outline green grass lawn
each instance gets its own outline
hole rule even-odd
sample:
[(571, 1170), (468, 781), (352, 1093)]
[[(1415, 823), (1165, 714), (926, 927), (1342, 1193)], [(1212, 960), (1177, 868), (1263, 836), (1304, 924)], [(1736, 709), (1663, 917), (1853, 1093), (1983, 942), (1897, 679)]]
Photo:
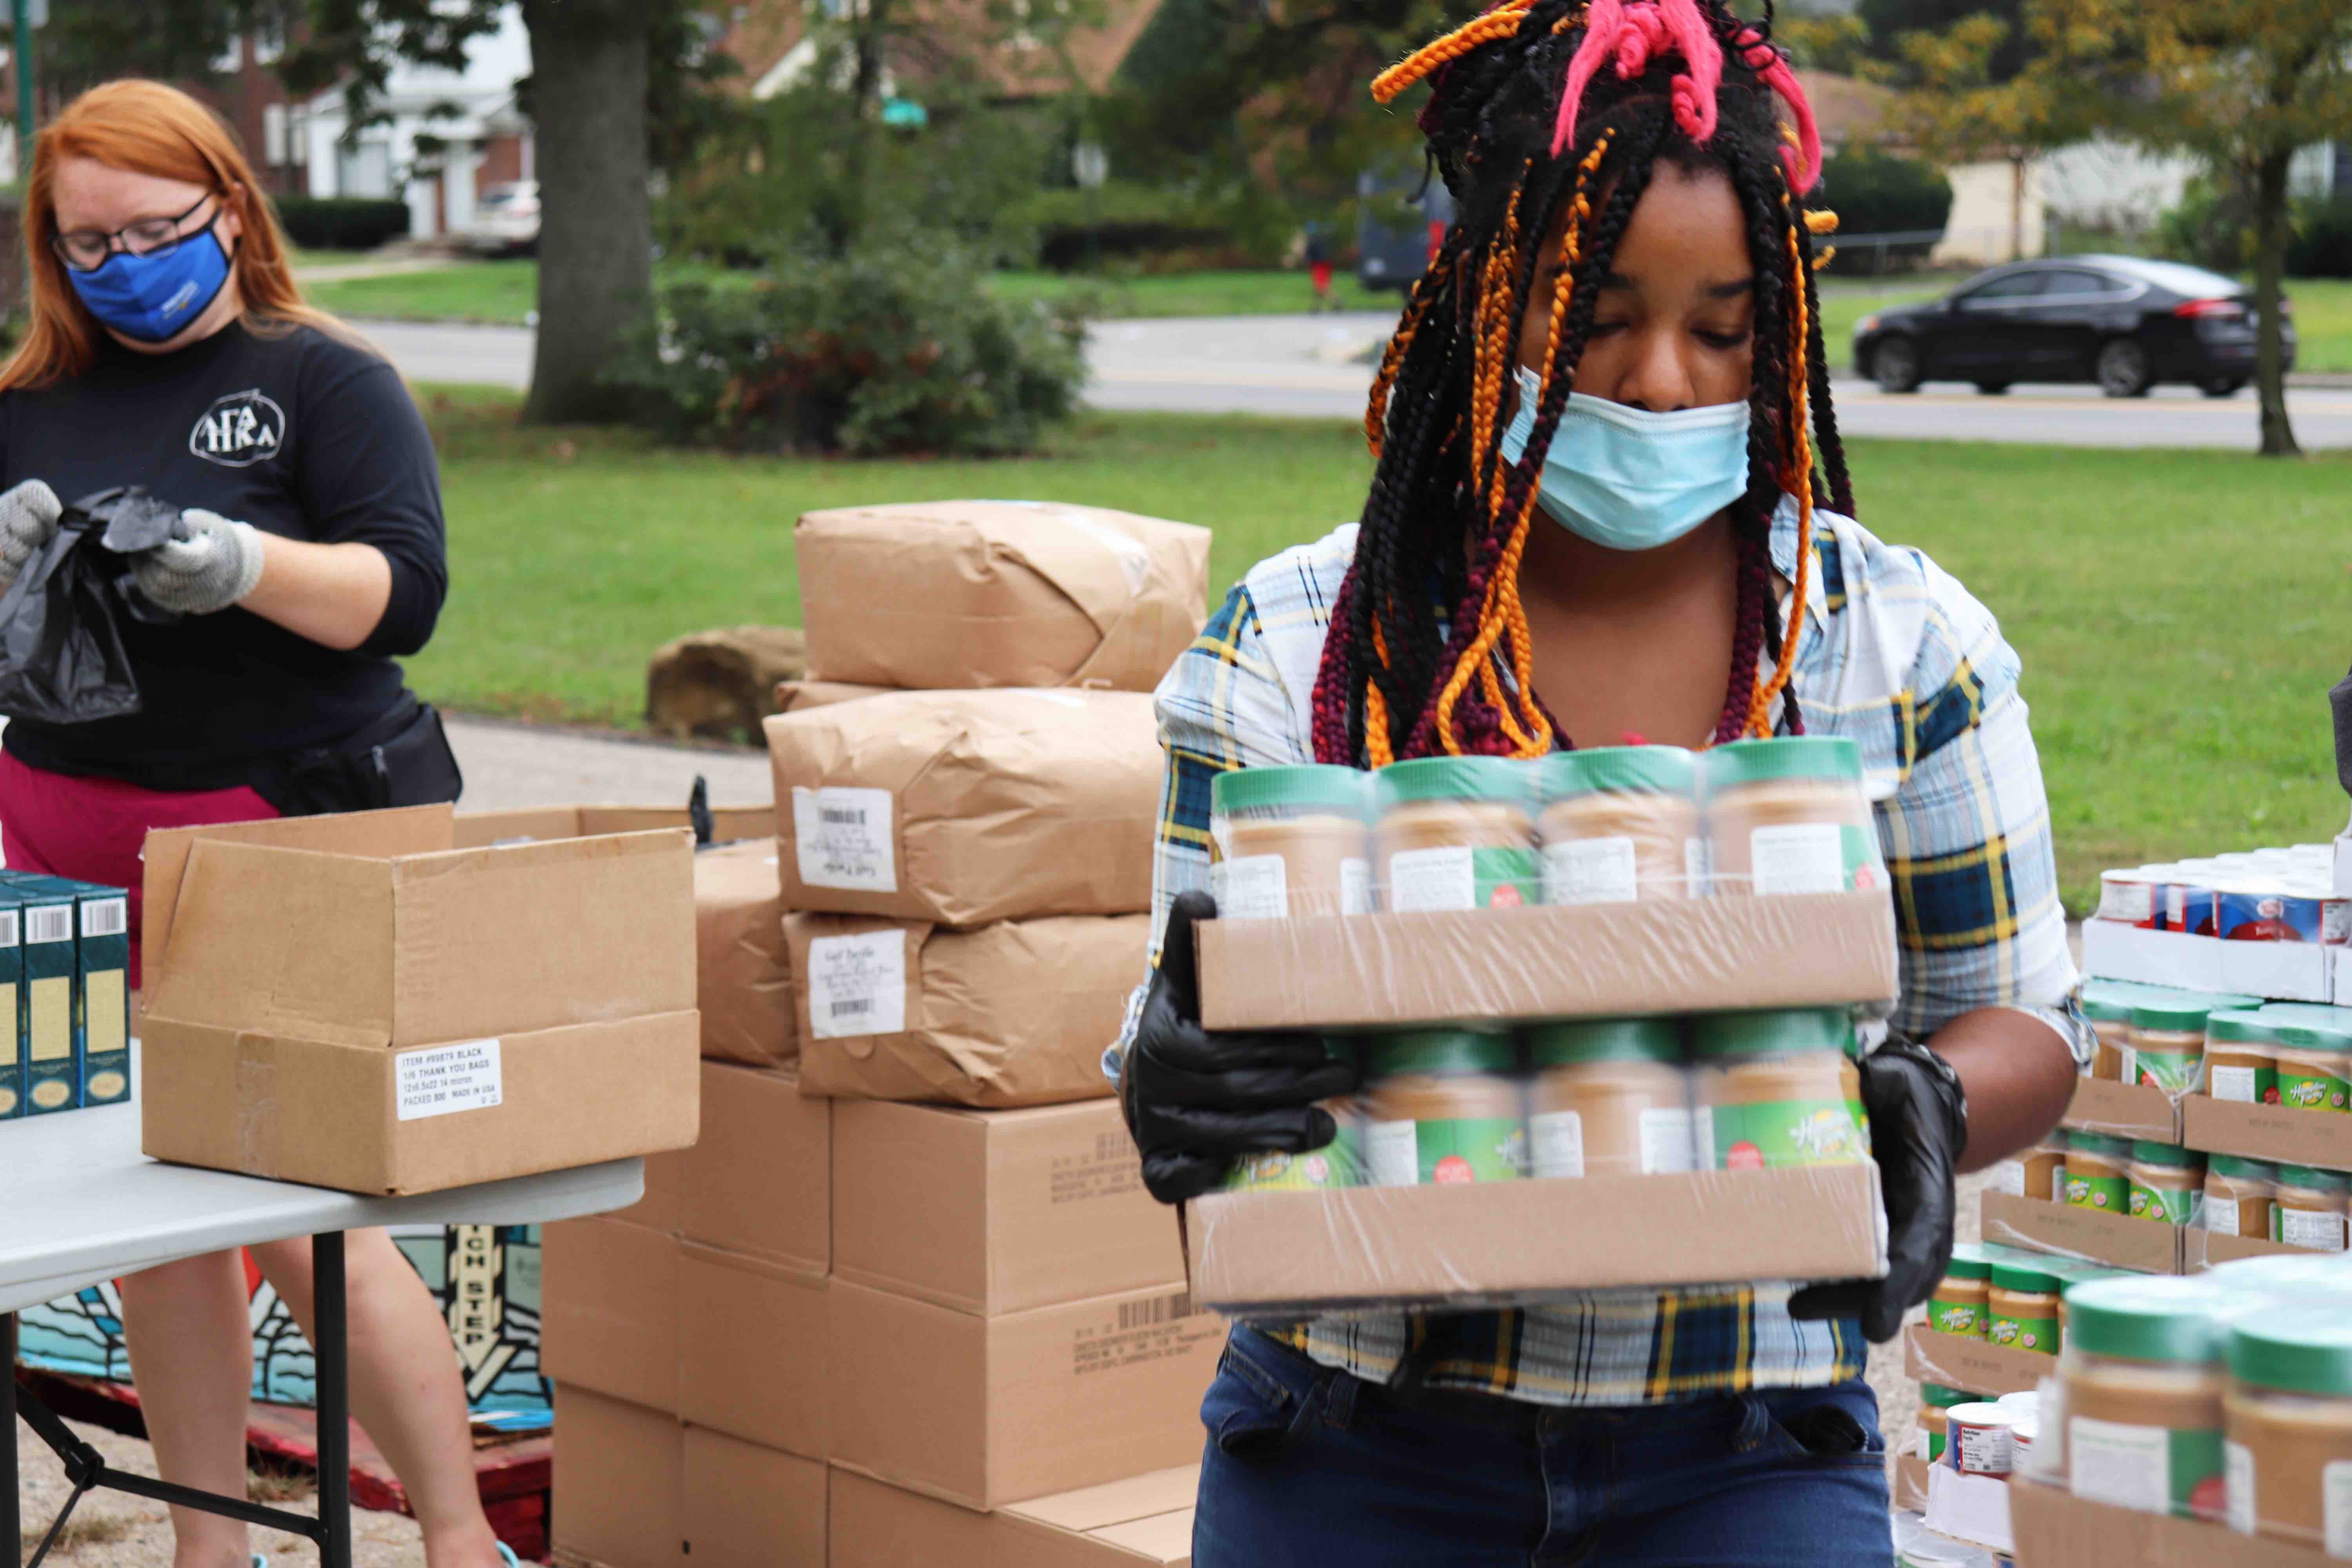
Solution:
[[(1994, 609), (2023, 658), (2070, 906), (2083, 908), (2105, 866), (2327, 837), (2343, 826), (2346, 803), (2334, 777), (2326, 691), (2342, 671), (2341, 612), (2352, 564), (2341, 521), (2352, 455), (2273, 464), (2233, 453), (2091, 450), (1859, 441), (1851, 447), (1864, 517), (1884, 537), (1924, 547)], [(1147, 415), (1087, 416), (1040, 458), (1013, 461), (881, 462), (758, 458), (663, 450), (612, 432), (518, 430), (509, 395), (467, 390), (427, 394), (443, 457), (455, 588), (434, 646), (411, 667), (419, 690), (456, 709), (629, 727), (638, 723), (646, 659), (659, 643), (688, 631), (743, 622), (799, 623), (791, 526), (803, 510), (865, 502), (1003, 495), (1101, 504), (1212, 526), (1212, 583), (1221, 590), (1255, 561), (1353, 515), (1369, 473), (1359, 431), (1339, 422)]]
[(531, 258), (468, 260), (444, 268), (306, 284), (303, 292), (320, 308), (348, 317), (521, 325), (536, 307), (537, 263)]

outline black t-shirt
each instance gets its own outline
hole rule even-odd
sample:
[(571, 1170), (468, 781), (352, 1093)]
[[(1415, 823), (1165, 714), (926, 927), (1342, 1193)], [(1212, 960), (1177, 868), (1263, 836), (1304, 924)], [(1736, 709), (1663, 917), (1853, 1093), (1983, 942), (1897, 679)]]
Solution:
[(136, 354), (104, 338), (95, 364), (77, 378), (0, 395), (0, 489), (40, 478), (67, 503), (115, 485), (139, 484), (174, 506), (204, 509), (280, 536), (322, 542), (361, 542), (380, 548), (392, 565), (391, 600), (374, 633), (355, 651), (331, 650), (236, 606), (163, 626), (126, 621), (122, 632), (142, 696), (142, 711), (129, 717), (64, 726), (10, 720), (4, 745), (27, 763), (58, 773), (119, 778), (162, 790), (214, 789), (247, 783), (257, 760), (342, 740), (387, 714), (403, 698), (403, 675), (393, 657), (419, 651), (430, 637), (447, 587), (444, 529), (435, 455), (424, 422), (394, 368), (369, 352), (308, 327), (257, 332), (240, 322), (168, 356)]

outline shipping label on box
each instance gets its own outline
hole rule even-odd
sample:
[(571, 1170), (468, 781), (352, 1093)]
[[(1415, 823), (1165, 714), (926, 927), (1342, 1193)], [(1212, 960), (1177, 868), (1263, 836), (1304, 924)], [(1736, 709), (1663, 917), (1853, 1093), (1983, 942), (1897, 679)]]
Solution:
[(2182, 1271), (2181, 1227), (2166, 1223), (1987, 1190), (1981, 1196), (1981, 1232), (1983, 1240), (2139, 1272), (2174, 1275)]
[(1138, 1154), (1115, 1100), (998, 1112), (845, 1100), (835, 1105), (833, 1187), (838, 1227), (835, 1268), (841, 1279), (971, 1312), (1000, 1313), (1134, 1289), (1182, 1286), (1186, 1266), (1175, 1215), (1144, 1191)]
[(1184, 1207), (1192, 1287), (1202, 1303), (1244, 1318), (1404, 1303), (1453, 1307), (1536, 1302), (1555, 1295), (1610, 1288), (1735, 1283), (1761, 1279), (1826, 1279), (1878, 1278), (1885, 1271), (1877, 1166), (1866, 1162), (1837, 1166), (1291, 1192), (1224, 1192), (1194, 1199)]
[(2063, 1123), (2067, 1127), (2118, 1137), (2178, 1144), (2181, 1140), (2179, 1106), (2162, 1089), (2148, 1084), (2130, 1085), (2086, 1077), (2079, 1078)]
[(2278, 1163), (2341, 1170), (2352, 1169), (2352, 1115), (2286, 1106), (2217, 1100), (2201, 1094), (2184, 1098), (2182, 1142), (2190, 1149)]
[(1906, 1375), (1921, 1382), (1938, 1384), (1991, 1399), (2006, 1394), (2034, 1391), (2043, 1378), (2057, 1376), (2059, 1363), (2055, 1355), (2011, 1348), (1972, 1337), (1939, 1332), (1920, 1322), (1905, 1331)]
[(1196, 928), (1203, 1025), (1213, 1029), (1296, 1029), (1818, 1006), (1893, 999), (1898, 988), (1892, 903), (1884, 891), (1643, 901), (1630, 903), (1204, 922)]

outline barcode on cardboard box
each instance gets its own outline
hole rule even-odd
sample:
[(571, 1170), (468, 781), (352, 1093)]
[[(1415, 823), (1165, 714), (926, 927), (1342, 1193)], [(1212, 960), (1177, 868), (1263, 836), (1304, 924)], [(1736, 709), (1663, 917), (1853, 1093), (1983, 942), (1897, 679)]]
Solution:
[(1124, 1303), (1118, 1307), (1118, 1326), (1122, 1331), (1154, 1326), (1192, 1316), (1192, 1295), (1188, 1292), (1180, 1292), (1172, 1295), (1142, 1301)]
[(74, 934), (74, 907), (68, 904), (28, 909), (25, 911), (26, 941), (32, 944), (70, 942)]
[(127, 899), (112, 899), (90, 901), (82, 906), (82, 934), (85, 938), (123, 935), (127, 931)]
[(0, 911), (0, 948), (13, 948), (20, 945), (21, 936), (19, 911), (14, 908)]

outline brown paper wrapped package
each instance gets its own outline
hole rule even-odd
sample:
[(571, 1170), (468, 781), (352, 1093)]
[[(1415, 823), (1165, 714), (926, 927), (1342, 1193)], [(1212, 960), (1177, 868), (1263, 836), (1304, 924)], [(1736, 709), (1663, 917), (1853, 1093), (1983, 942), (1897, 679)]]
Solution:
[(774, 695), (778, 710), (786, 713), (824, 707), (895, 692), (898, 688), (816, 680), (793, 680), (778, 683)]
[(985, 1107), (1025, 1106), (1097, 1098), (1113, 1092), (1099, 1068), (1102, 1050), (1118, 1034), (1129, 995), (1143, 970), (1150, 933), (1149, 916), (1052, 918), (1000, 923), (965, 931), (870, 919), (793, 913), (783, 921), (802, 1008), (802, 1091), (839, 1098), (950, 1102)]
[(1150, 697), (1142, 693), (1024, 690), (904, 692), (772, 718), (764, 725), (776, 780), (783, 902), (788, 909), (892, 917), (962, 927), (1055, 914), (1131, 914), (1150, 908), (1152, 837), (1163, 769)]
[(806, 514), (794, 532), (812, 679), (921, 689), (1066, 685), (1148, 692), (1204, 624), (1209, 530), (1118, 511), (1055, 503), (966, 500), (845, 509)]
[(701, 1055), (758, 1067), (790, 1067), (798, 1058), (798, 1037), (791, 972), (783, 942), (777, 847), (772, 840), (756, 840), (697, 854), (694, 864), (698, 961), (698, 1002), (701, 1014)]

